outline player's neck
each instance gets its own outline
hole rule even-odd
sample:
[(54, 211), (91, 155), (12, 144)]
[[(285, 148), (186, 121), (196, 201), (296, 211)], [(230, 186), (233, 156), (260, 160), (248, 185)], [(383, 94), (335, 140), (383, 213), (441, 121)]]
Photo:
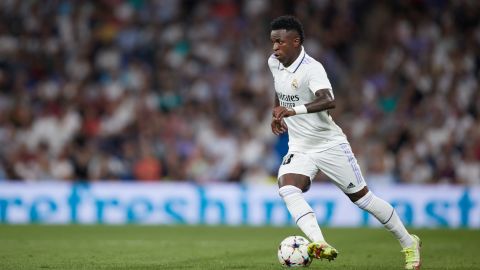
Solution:
[(284, 63), (283, 65), (284, 67), (288, 67), (293, 64), (300, 55), (302, 51), (301, 46), (295, 53), (294, 55), (288, 63)]

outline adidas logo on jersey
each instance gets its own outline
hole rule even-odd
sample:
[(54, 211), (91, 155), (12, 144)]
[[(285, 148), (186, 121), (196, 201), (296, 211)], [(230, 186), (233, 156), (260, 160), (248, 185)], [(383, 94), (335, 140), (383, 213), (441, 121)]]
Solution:
[(348, 186), (347, 185), (347, 189), (350, 189), (356, 187), (353, 183), (350, 182)]

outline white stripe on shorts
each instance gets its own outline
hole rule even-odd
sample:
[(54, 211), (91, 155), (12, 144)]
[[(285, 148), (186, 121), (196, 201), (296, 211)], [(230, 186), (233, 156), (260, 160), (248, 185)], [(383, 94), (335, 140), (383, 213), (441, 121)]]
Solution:
[(361, 184), (361, 183), (363, 180), (361, 173), (355, 158), (352, 152), (348, 146), (348, 144), (342, 144), (340, 145), (346, 155), (351, 166), (355, 174), (357, 182), (357, 184)]

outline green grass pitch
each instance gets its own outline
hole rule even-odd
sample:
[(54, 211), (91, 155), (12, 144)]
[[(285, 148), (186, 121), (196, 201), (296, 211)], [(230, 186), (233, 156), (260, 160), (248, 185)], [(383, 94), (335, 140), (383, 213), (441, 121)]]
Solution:
[[(276, 258), (277, 246), (284, 237), (301, 233), (296, 227), (245, 227), (189, 226), (47, 226), (34, 225), (24, 226), (0, 225), (0, 270), (35, 269), (203, 269), (207, 270), (224, 269), (282, 269)], [(384, 229), (350, 228), (324, 228), (323, 232), (329, 242), (339, 250), (340, 254), (335, 262), (314, 261), (308, 269), (403, 269), (403, 258), (397, 241)], [(480, 230), (421, 229), (412, 231), (423, 239), (423, 269), (480, 269)]]

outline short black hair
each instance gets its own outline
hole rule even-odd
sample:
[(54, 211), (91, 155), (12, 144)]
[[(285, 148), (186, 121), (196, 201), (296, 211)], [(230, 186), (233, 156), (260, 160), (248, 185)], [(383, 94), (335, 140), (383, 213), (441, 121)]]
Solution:
[(301, 23), (295, 16), (289, 15), (283, 15), (273, 20), (270, 25), (271, 26), (271, 30), (279, 30), (284, 29), (288, 31), (292, 30), (296, 31), (299, 35), (301, 44), (303, 44), (304, 40), (304, 32), (303, 27)]

